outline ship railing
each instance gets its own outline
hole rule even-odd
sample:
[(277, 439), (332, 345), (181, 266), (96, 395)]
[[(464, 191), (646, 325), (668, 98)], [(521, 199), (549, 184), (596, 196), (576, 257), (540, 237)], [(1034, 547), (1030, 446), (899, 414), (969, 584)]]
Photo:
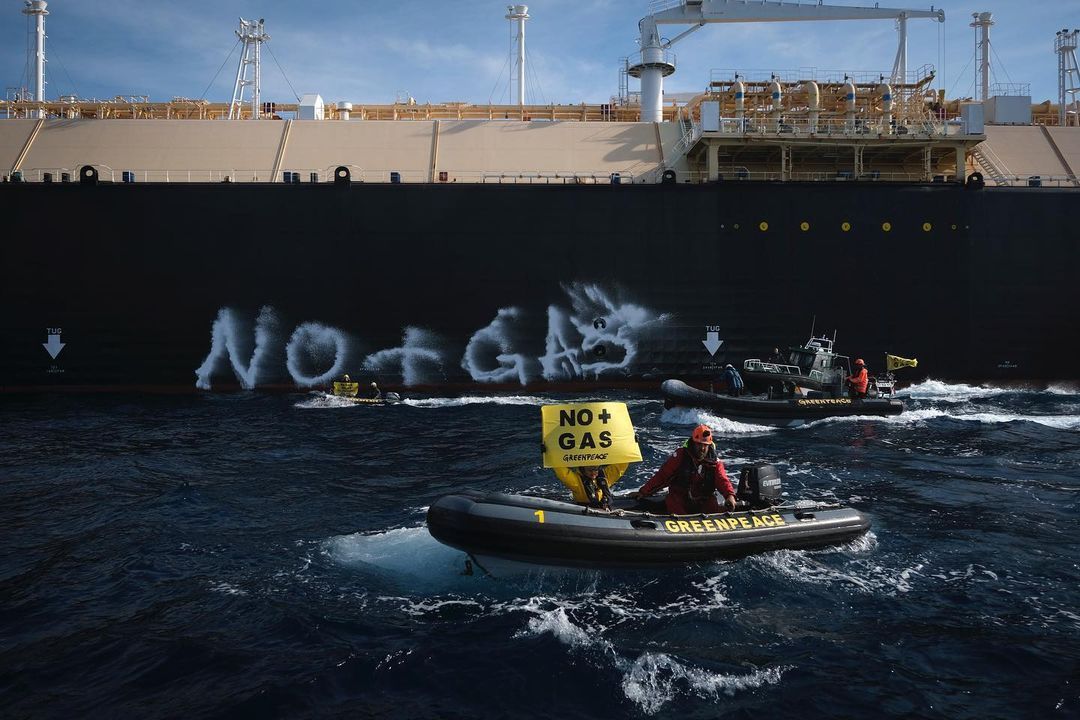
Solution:
[[(895, 78), (891, 70), (864, 70), (860, 71), (821, 69), (815, 66), (806, 66), (798, 68), (709, 68), (710, 85), (722, 85), (734, 82), (736, 75), (748, 85), (766, 86), (774, 79), (782, 83), (793, 85), (813, 81), (823, 84), (842, 85), (850, 80), (857, 85), (876, 86), (884, 76), (887, 82), (894, 83), (897, 79), (903, 84), (914, 86), (920, 85), (935, 72), (934, 65), (924, 64), (918, 68), (908, 71), (903, 78)], [(894, 87), (894, 92), (900, 89)]]
[(1010, 175), (1008, 176), (1003, 176), (996, 184), (1013, 187), (1031, 187), (1035, 188), (1048, 187), (1077, 187), (1077, 180), (1068, 176), (1036, 175), (1020, 176), (1022, 175)]
[(630, 184), (635, 182), (635, 174), (628, 172), (596, 171), (592, 172), (572, 171), (539, 171), (535, 172), (498, 172), (468, 173), (452, 173), (453, 179), (475, 179), (484, 184)]
[(648, 12), (650, 15), (659, 13), (669, 9), (679, 7), (685, 4), (685, 0), (649, 0), (648, 7)]
[[(865, 169), (857, 175), (854, 170), (813, 170), (807, 171), (753, 170), (740, 166), (720, 166), (716, 180), (723, 182), (756, 181), (783, 182), (850, 182), (854, 181), (867, 182), (921, 183), (929, 181), (922, 171), (882, 171), (871, 169)], [(710, 182), (708, 171), (670, 170), (675, 173), (676, 182), (695, 184)], [(953, 180), (953, 176), (935, 176), (934, 182), (948, 182)], [(660, 181), (658, 176), (655, 181)]]
[(798, 366), (768, 362), (765, 362), (759, 359), (746, 359), (743, 364), (744, 371), (777, 374), (793, 375), (802, 376), (802, 370)]
[(811, 137), (815, 138), (848, 137), (915, 139), (945, 137), (963, 134), (963, 128), (961, 124), (947, 120), (896, 120), (886, 124), (882, 118), (867, 119), (857, 118), (853, 121), (842, 119), (819, 119), (815, 123), (804, 117), (795, 118), (787, 117), (777, 118), (756, 115), (742, 118), (721, 117), (718, 129), (705, 131), (706, 136), (774, 136), (783, 138)]
[[(146, 169), (120, 170), (101, 164), (94, 164), (100, 182), (123, 183), (268, 183), (308, 184), (333, 182), (337, 166), (314, 169), (283, 170), (275, 176), (270, 170), (240, 169), (182, 170)], [(629, 184), (646, 181), (644, 177), (632, 171), (593, 170), (589, 171), (544, 170), (535, 172), (449, 171), (435, 171), (434, 183), (557, 184)], [(350, 171), (352, 181), (360, 183), (428, 183), (433, 179), (428, 171), (373, 171), (346, 164)], [(54, 167), (50, 168), (32, 168), (11, 172), (4, 178), (29, 183), (56, 182), (79, 182), (79, 168)]]
[(688, 153), (701, 136), (702, 132), (702, 128), (701, 124), (694, 122), (692, 118), (680, 118), (683, 133), (672, 149), (670, 156), (665, 160), (665, 164), (669, 166), (673, 164)]
[[(271, 170), (204, 169), (167, 170), (163, 169), (116, 169), (100, 163), (90, 165), (97, 170), (99, 180), (103, 182), (128, 183), (201, 183), (236, 182), (267, 182), (271, 180)], [(60, 182), (64, 180), (75, 182), (79, 180), (80, 166), (73, 168), (61, 167), (30, 168), (19, 171), (24, 182)]]

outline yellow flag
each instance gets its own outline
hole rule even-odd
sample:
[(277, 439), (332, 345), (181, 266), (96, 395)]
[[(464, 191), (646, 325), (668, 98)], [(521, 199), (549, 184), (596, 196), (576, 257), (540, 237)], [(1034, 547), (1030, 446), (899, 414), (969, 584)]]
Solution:
[(626, 405), (620, 402), (597, 402), (541, 406), (542, 424), (543, 466), (547, 468), (637, 462), (642, 460), (640, 449), (635, 439), (634, 429)]
[(908, 359), (892, 355), (887, 353), (886, 358), (887, 371), (891, 371), (904, 367), (916, 367), (918, 362), (917, 359)]

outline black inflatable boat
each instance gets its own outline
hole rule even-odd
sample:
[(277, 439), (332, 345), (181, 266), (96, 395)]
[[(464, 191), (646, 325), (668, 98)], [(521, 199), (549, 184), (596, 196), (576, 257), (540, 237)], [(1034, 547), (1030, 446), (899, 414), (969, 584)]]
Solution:
[(665, 407), (687, 407), (704, 409), (722, 417), (746, 423), (780, 426), (794, 426), (829, 417), (848, 416), (889, 416), (901, 414), (905, 408), (903, 402), (895, 399), (855, 399), (848, 397), (828, 397), (816, 392), (808, 397), (798, 397), (775, 399), (727, 396), (696, 389), (679, 380), (670, 379), (663, 382), (661, 386)]
[[(643, 567), (735, 558), (780, 549), (806, 549), (843, 543), (864, 534), (870, 527), (870, 520), (857, 510), (831, 505), (799, 507), (776, 506), (753, 500), (748, 508), (724, 513), (674, 516), (666, 514), (661, 500), (636, 501), (617, 497), (611, 510), (595, 509), (556, 500), (499, 493), (466, 491), (438, 499), (427, 511), (427, 526), (434, 539), (465, 552), (482, 564), (487, 557), (548, 566), (579, 567)], [(763, 466), (764, 481), (775, 497), (779, 497), (779, 476), (771, 466)], [(740, 481), (740, 497), (745, 497), (744, 483)]]

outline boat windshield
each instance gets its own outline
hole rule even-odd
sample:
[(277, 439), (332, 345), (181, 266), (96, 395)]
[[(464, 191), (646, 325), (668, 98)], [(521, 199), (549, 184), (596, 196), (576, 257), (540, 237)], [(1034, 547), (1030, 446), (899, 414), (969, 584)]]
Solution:
[(791, 363), (801, 368), (804, 372), (808, 372), (813, 369), (815, 357), (815, 353), (800, 351), (793, 351), (791, 354)]

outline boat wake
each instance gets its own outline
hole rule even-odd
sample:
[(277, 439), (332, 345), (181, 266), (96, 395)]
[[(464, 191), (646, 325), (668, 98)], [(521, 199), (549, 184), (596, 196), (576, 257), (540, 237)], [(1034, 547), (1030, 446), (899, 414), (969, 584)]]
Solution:
[[(608, 625), (596, 618), (583, 617), (572, 604), (561, 598), (531, 598), (520, 609), (532, 614), (525, 628), (516, 634), (517, 638), (551, 635), (570, 652), (596, 667), (611, 667), (622, 675), (621, 685), (624, 696), (647, 715), (653, 715), (667, 704), (684, 696), (692, 696), (705, 700), (719, 701), (723, 696), (734, 696), (737, 692), (778, 684), (788, 667), (755, 668), (743, 674), (715, 672), (688, 663), (666, 653), (649, 650), (621, 651), (608, 636), (616, 626), (627, 620), (616, 605), (614, 617)], [(652, 608), (646, 614), (649, 618), (670, 617), (669, 607)], [(591, 598), (588, 604), (593, 607), (610, 607), (610, 598)], [(689, 607), (700, 613), (704, 609), (692, 602), (680, 602), (673, 607)]]
[(550, 399), (537, 396), (462, 396), (464, 397), (448, 398), (404, 399), (403, 404), (419, 408), (437, 408), (458, 407), (472, 405), (540, 405), (551, 403)]
[[(330, 538), (321, 544), (322, 552), (337, 566), (359, 571), (371, 580), (385, 579), (402, 591), (364, 592), (373, 607), (391, 608), (418, 621), (479, 623), (500, 628), (508, 642), (517, 643), (547, 636), (555, 640), (572, 663), (585, 663), (601, 672), (617, 672), (622, 695), (646, 715), (656, 714), (672, 703), (685, 701), (717, 703), (741, 693), (779, 684), (793, 665), (757, 665), (741, 661), (739, 668), (713, 668), (641, 642), (641, 627), (685, 617), (689, 623), (708, 622), (712, 617), (740, 612), (738, 603), (729, 598), (731, 563), (695, 565), (677, 583), (649, 574), (579, 570), (560, 572), (537, 571), (531, 576), (498, 582), (481, 574), (462, 576), (463, 553), (440, 545), (420, 526), (367, 534), (359, 533)], [(891, 594), (909, 592), (923, 565), (900, 570), (885, 569), (864, 556), (877, 546), (872, 534), (835, 549), (810, 551), (779, 551), (748, 559), (743, 567), (764, 569), (765, 574), (805, 583), (854, 587), (858, 592)], [(839, 552), (844, 558), (841, 564), (831, 562)]]
[[(840, 548), (813, 551), (781, 550), (748, 558), (748, 563), (759, 567), (769, 574), (777, 574), (788, 580), (804, 584), (851, 588), (860, 593), (894, 596), (912, 592), (924, 577), (925, 559), (909, 567), (891, 568), (883, 565), (879, 557), (861, 557), (878, 545), (876, 538), (872, 532)], [(822, 560), (826, 555), (834, 557), (838, 552), (851, 557), (840, 563), (827, 563)]]
[(1038, 389), (1022, 387), (1009, 387), (975, 386), (964, 384), (953, 384), (931, 379), (902, 389), (898, 394), (899, 399), (926, 400), (939, 400), (961, 402), (1007, 395), (1039, 395), (1074, 396), (1079, 394), (1077, 388), (1062, 384), (1052, 385), (1045, 389)]
[(322, 543), (322, 552), (336, 565), (381, 576), (395, 583), (428, 590), (457, 588), (462, 584), (463, 553), (435, 541), (424, 527), (407, 527), (372, 533), (357, 533), (330, 538)]
[(692, 427), (702, 423), (709, 426), (715, 434), (724, 435), (751, 435), (764, 434), (776, 432), (779, 428), (739, 422), (718, 416), (701, 409), (676, 407), (664, 410), (660, 418), (661, 424)]
[(311, 392), (304, 399), (297, 402), (294, 407), (300, 409), (328, 409), (351, 408), (358, 407), (358, 404), (345, 397), (341, 397), (322, 392)]
[(920, 425), (933, 420), (947, 420), (988, 424), (1003, 424), (1017, 422), (1028, 422), (1060, 430), (1073, 430), (1080, 429), (1080, 415), (1039, 415), (998, 412), (968, 412), (938, 408), (905, 410), (901, 415), (886, 417), (854, 416), (826, 418), (795, 428), (799, 430), (807, 430), (835, 423), (872, 422), (888, 425)]

